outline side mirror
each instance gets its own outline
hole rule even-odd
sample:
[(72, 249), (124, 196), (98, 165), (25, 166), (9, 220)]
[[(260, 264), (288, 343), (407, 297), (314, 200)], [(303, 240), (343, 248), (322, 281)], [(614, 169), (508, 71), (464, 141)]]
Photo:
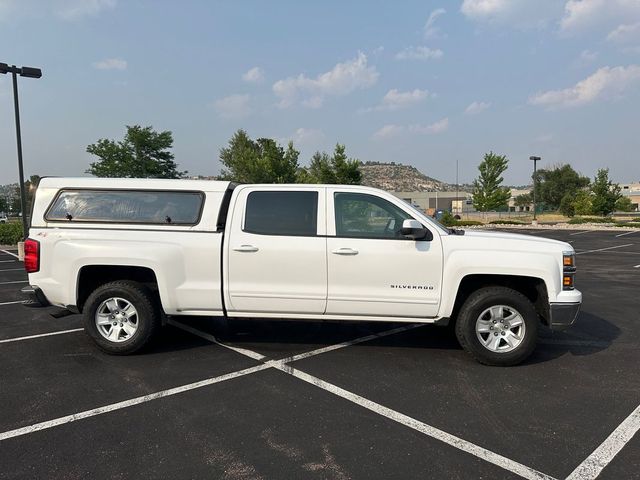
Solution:
[(413, 219), (405, 219), (402, 225), (401, 234), (406, 238), (418, 241), (419, 240), (426, 240), (428, 241), (433, 239), (431, 232), (419, 222)]

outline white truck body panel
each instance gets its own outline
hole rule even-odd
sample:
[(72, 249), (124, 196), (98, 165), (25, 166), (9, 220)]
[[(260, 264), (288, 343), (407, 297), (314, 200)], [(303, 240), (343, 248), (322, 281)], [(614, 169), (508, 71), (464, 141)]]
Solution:
[[(411, 321), (432, 322), (452, 314), (460, 284), (468, 275), (511, 275), (541, 279), (546, 287), (549, 303), (580, 303), (582, 294), (577, 290), (564, 291), (562, 287), (562, 252), (574, 252), (570, 244), (536, 237), (489, 232), (467, 231), (465, 235), (452, 234), (398, 198), (380, 190), (358, 186), (310, 185), (244, 185), (236, 187), (230, 199), (224, 231), (218, 229), (219, 211), (226, 209), (223, 199), (229, 188), (229, 182), (177, 180), (69, 178), (43, 178), (37, 190), (32, 217), (30, 237), (40, 242), (41, 267), (38, 272), (29, 274), (30, 284), (41, 288), (50, 303), (64, 307), (77, 305), (80, 273), (87, 266), (130, 266), (148, 268), (154, 273), (163, 310), (170, 315), (224, 315), (244, 317)], [(46, 221), (45, 214), (61, 189), (198, 191), (205, 195), (201, 216), (196, 225), (164, 225)], [(421, 223), (430, 233), (431, 240), (354, 238), (337, 235), (334, 199), (336, 193), (366, 194), (390, 203)], [(247, 196), (256, 191), (297, 191), (316, 192), (318, 200), (316, 235), (264, 235), (244, 231)]]

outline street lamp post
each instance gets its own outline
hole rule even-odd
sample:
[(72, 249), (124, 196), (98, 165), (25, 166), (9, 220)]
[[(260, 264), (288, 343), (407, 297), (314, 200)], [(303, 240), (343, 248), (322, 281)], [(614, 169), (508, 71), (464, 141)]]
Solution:
[(17, 77), (18, 74), (23, 77), (32, 78), (40, 78), (42, 75), (41, 69), (30, 67), (18, 67), (14, 65), (9, 66), (7, 63), (0, 63), (0, 73), (4, 74), (8, 73), (12, 73), (14, 102), (16, 134), (18, 161), (19, 178), (21, 202), (21, 207), (23, 230), (23, 234), (25, 238), (28, 234), (28, 227), (26, 207), (27, 207), (24, 180), (24, 174), (20, 122)]
[(541, 157), (535, 156), (531, 156), (528, 158), (534, 162), (533, 179), (533, 207), (534, 211), (533, 216), (533, 221), (535, 222), (537, 221), (536, 212), (536, 186), (537, 182), (536, 167), (537, 161), (541, 160)]

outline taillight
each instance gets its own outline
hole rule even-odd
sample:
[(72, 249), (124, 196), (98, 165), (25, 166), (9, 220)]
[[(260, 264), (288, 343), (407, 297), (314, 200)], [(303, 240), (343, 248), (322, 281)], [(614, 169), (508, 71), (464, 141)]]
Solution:
[(40, 255), (40, 245), (38, 241), (29, 238), (25, 241), (24, 248), (24, 266), (27, 273), (34, 273), (39, 271)]

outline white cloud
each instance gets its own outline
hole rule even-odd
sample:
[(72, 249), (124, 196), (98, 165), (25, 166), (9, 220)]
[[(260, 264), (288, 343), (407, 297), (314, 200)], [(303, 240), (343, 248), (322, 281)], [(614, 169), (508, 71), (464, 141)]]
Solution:
[(348, 94), (355, 90), (370, 87), (377, 82), (379, 75), (375, 67), (368, 65), (366, 55), (360, 51), (355, 59), (341, 63), (336, 64), (332, 69), (313, 78), (309, 78), (304, 74), (279, 80), (273, 84), (273, 91), (280, 99), (279, 106), (284, 109), (295, 104), (300, 96), (306, 96), (305, 105), (315, 107), (321, 106), (325, 96), (340, 96)]
[(640, 19), (640, 2), (637, 0), (568, 0), (565, 5), (565, 12), (560, 24), (561, 30), (568, 32), (573, 32), (583, 30), (594, 27), (609, 25), (613, 22), (627, 22), (634, 19)]
[(114, 8), (116, 4), (116, 0), (60, 0), (54, 8), (57, 15), (62, 19), (72, 21), (81, 19), (85, 17), (89, 17), (96, 16), (104, 10)]
[(424, 34), (425, 38), (431, 38), (439, 36), (439, 28), (435, 24), (438, 17), (446, 13), (446, 10), (443, 8), (439, 8), (432, 11), (429, 16), (424, 27)]
[(405, 127), (399, 125), (389, 124), (385, 125), (373, 134), (373, 139), (383, 139), (397, 136), (402, 133), (405, 129)]
[(258, 84), (256, 83), (261, 83), (264, 79), (264, 71), (259, 67), (253, 67), (246, 72), (242, 75), (242, 79), (244, 82)]
[(601, 68), (590, 76), (569, 88), (538, 93), (529, 98), (529, 104), (551, 108), (574, 107), (588, 104), (599, 99), (618, 96), (622, 95), (624, 91), (633, 85), (640, 82), (640, 65), (629, 65), (631, 66), (605, 67)]
[(384, 126), (374, 133), (372, 137), (377, 140), (380, 140), (388, 138), (396, 137), (404, 133), (427, 135), (439, 134), (447, 130), (449, 126), (449, 122), (448, 118), (444, 118), (429, 125), (413, 124), (405, 126), (403, 125), (389, 124)]
[(395, 89), (390, 89), (384, 96), (380, 104), (374, 107), (365, 109), (364, 112), (377, 111), (391, 111), (409, 107), (421, 103), (431, 96), (427, 90), (415, 89), (411, 91), (402, 92)]
[(252, 112), (249, 103), (251, 97), (247, 94), (233, 94), (215, 101), (214, 106), (218, 113), (222, 118), (237, 119), (246, 117)]
[(396, 59), (401, 60), (420, 60), (437, 59), (441, 58), (444, 54), (443, 50), (437, 49), (433, 49), (425, 46), (421, 46), (415, 47), (411, 46), (404, 49), (396, 54)]
[(319, 147), (325, 139), (325, 135), (323, 131), (319, 129), (307, 128), (300, 127), (292, 134), (287, 137), (281, 139), (281, 143), (286, 144), (291, 140), (296, 148), (300, 148), (311, 149)]
[(419, 125), (421, 124), (410, 125), (408, 128), (411, 133), (428, 134), (436, 134), (441, 133), (447, 130), (449, 126), (449, 122), (448, 118), (444, 118), (429, 125)]
[(465, 114), (469, 115), (473, 115), (478, 114), (484, 111), (490, 107), (492, 103), (485, 102), (479, 101), (481, 102), (475, 101), (468, 105), (465, 110)]
[(598, 53), (585, 49), (580, 54), (580, 61), (582, 64), (586, 64), (591, 63), (597, 59)]
[(632, 24), (624, 24), (620, 25), (609, 33), (607, 36), (607, 41), (620, 44), (640, 43), (640, 22)]
[(562, 3), (558, 0), (464, 0), (459, 10), (468, 18), (474, 21), (519, 28), (544, 27), (552, 20), (558, 19), (562, 12)]
[(125, 70), (128, 66), (127, 62), (123, 59), (119, 58), (109, 58), (93, 63), (93, 67), (99, 70)]

